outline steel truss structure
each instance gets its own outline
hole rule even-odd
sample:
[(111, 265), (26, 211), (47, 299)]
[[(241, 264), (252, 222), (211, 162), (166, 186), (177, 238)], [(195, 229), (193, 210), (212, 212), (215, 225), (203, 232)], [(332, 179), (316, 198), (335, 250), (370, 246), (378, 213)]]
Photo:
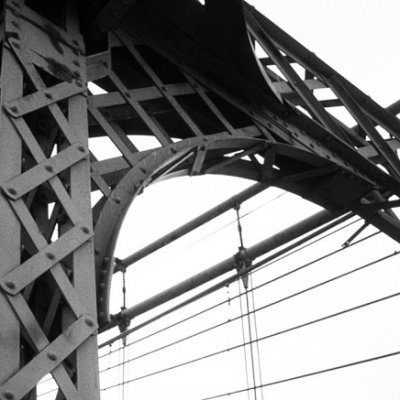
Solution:
[[(348, 213), (357, 214), (394, 239), (400, 242), (400, 223), (390, 208), (398, 206), (400, 165), (396, 150), (400, 142), (400, 122), (396, 117), (398, 106), (384, 109), (242, 0), (207, 0), (204, 6), (196, 0), (122, 0), (52, 1), (6, 0), (2, 1), (1, 55), (0, 216), (1, 220), (0, 327), (0, 399), (36, 399), (36, 384), (50, 372), (59, 387), (58, 399), (99, 399), (96, 332), (124, 323), (136, 315), (238, 266), (237, 255), (145, 303), (111, 317), (108, 306), (112, 275), (134, 262), (135, 258), (114, 261), (114, 247), (123, 218), (132, 201), (147, 186), (159, 180), (178, 175), (226, 174), (256, 180), (260, 184), (157, 243), (151, 251), (265, 188), (273, 185), (297, 194), (324, 207), (326, 211), (246, 251), (250, 260)], [(92, 152), (89, 138), (106, 137), (121, 156), (98, 160)], [(329, 111), (332, 106), (350, 114), (358, 125), (348, 127)], [(134, 139), (138, 134), (153, 138), (156, 144), (153, 150), (140, 151)], [(91, 192), (101, 193), (100, 200), (91, 205)], [(329, 98), (320, 100), (319, 91), (329, 92)], [(102, 94), (88, 86), (88, 81), (102, 89)]]

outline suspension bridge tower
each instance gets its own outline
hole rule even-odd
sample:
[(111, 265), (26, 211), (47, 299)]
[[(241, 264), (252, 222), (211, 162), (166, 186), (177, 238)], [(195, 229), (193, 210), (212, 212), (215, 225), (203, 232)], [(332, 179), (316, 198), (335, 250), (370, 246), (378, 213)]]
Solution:
[[(394, 240), (400, 242), (400, 223), (392, 209), (400, 204), (400, 162), (396, 151), (400, 146), (400, 124), (397, 103), (386, 110), (243, 0), (208, 0), (203, 4), (196, 0), (5, 0), (1, 1), (0, 215), (1, 226), (0, 241), (0, 400), (37, 399), (37, 384), (50, 373), (57, 386), (57, 400), (94, 400), (100, 398), (98, 370), (98, 334), (118, 325), (124, 331), (132, 318), (234, 269), (238, 279), (257, 267), (251, 261), (303, 235), (320, 232), (356, 215)], [(322, 206), (325, 210), (145, 301), (111, 316), (108, 304), (112, 277), (141, 258), (271, 186), (282, 188)], [(132, 201), (146, 187), (162, 178), (179, 175), (219, 174), (252, 179), (255, 185), (124, 260), (114, 258), (114, 249), (121, 224)], [(97, 138), (106, 138), (119, 155), (97, 160), (90, 144)], [(335, 106), (350, 114), (357, 124), (349, 127), (329, 111)], [(153, 149), (140, 151), (133, 138), (140, 135), (153, 139)], [(317, 92), (323, 88), (331, 97), (321, 100)]]

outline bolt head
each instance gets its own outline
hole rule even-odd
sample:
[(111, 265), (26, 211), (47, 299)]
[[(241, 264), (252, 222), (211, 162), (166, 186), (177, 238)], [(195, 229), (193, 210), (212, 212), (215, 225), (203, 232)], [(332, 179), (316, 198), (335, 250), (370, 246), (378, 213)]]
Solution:
[(14, 394), (12, 392), (8, 391), (4, 391), (3, 394), (4, 398), (8, 400), (14, 400), (15, 398)]
[(49, 352), (48, 351), (47, 356), (51, 361), (56, 361), (57, 359), (57, 355), (53, 352)]
[(14, 290), (16, 287), (15, 283), (11, 281), (6, 281), (5, 284), (6, 287), (11, 290)]

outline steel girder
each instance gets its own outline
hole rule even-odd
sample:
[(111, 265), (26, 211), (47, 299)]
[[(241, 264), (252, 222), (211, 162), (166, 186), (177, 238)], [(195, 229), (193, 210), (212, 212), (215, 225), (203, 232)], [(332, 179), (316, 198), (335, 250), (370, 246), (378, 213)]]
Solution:
[[(115, 242), (126, 211), (134, 198), (147, 185), (167, 175), (219, 173), (236, 175), (282, 187), (332, 210), (345, 212), (353, 209), (395, 239), (400, 239), (398, 221), (390, 211), (380, 211), (362, 208), (371, 203), (383, 203), (390, 195), (399, 193), (397, 148), (398, 120), (370, 99), (250, 7), (240, 1), (221, 2), (209, 1), (204, 7), (195, 1), (173, 1), (168, 3), (153, 1), (135, 3), (119, 20), (108, 40), (108, 50), (91, 58), (90, 65), (94, 80), (109, 93), (88, 98), (95, 119), (90, 126), (91, 135), (113, 134), (119, 141), (124, 134), (153, 134), (161, 144), (158, 150), (131, 154), (119, 144), (122, 157), (93, 163), (98, 173), (112, 189), (95, 208), (99, 319), (102, 326), (109, 323), (108, 305), (112, 273), (116, 270), (113, 258)], [(333, 104), (350, 112), (359, 123), (357, 127), (347, 127), (328, 112)], [(318, 89), (330, 89), (333, 97), (328, 101), (318, 101)], [(257, 58), (254, 42), (264, 48), (269, 57)], [(388, 130), (385, 140), (376, 129), (377, 125)], [(294, 64), (303, 69), (304, 77), (295, 72)], [(129, 67), (123, 60), (123, 55), (132, 61)], [(278, 67), (279, 75), (270, 66)]]
[(86, 69), (83, 38), (79, 32), (73, 1), (69, 3), (62, 15), (65, 24), (63, 29), (24, 5), (22, 0), (5, 1), (2, 18), (1, 101), (1, 151), (0, 172), (2, 189), (0, 212), (2, 224), (1, 246), (0, 341), (0, 398), (9, 400), (36, 397), (36, 386), (43, 377), (51, 373), (60, 391), (58, 398), (73, 399), (98, 399), (97, 328), (95, 289), (92, 216), (90, 202), (90, 188), (86, 85)]
[[(0, 168), (1, 183), (0, 216), (5, 229), (0, 241), (2, 247), (0, 316), (8, 322), (0, 327), (0, 353), (6, 367), (0, 370), (0, 396), (9, 400), (30, 396), (35, 399), (35, 386), (45, 374), (52, 373), (60, 389), (60, 399), (90, 399), (98, 397), (96, 340), (96, 299), (99, 326), (105, 329), (110, 323), (108, 301), (112, 276), (115, 271), (113, 256), (120, 225), (132, 200), (153, 182), (177, 175), (225, 174), (243, 177), (289, 190), (338, 214), (354, 211), (396, 240), (400, 241), (400, 226), (390, 207), (389, 197), (400, 194), (400, 169), (397, 153), (400, 121), (369, 98), (251, 7), (239, 0), (209, 0), (204, 7), (197, 0), (87, 1), (75, 12), (72, 1), (38, 1), (6, 0), (3, 8), (2, 37)], [(106, 137), (120, 156), (97, 160), (88, 138)], [(340, 107), (349, 112), (359, 124), (349, 128), (328, 113), (331, 106)], [(139, 151), (138, 134), (153, 137), (156, 144), (153, 150)], [(320, 89), (330, 90), (332, 99), (320, 101), (317, 95)], [(85, 90), (89, 81), (104, 90), (102, 94)], [(90, 205), (90, 191), (100, 193), (100, 200)], [(268, 54), (260, 58), (255, 51), (255, 42)]]

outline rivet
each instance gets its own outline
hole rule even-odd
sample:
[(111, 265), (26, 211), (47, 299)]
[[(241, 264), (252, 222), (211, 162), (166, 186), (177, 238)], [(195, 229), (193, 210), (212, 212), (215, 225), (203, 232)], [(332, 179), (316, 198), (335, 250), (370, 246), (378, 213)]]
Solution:
[(90, 327), (93, 327), (94, 325), (94, 324), (93, 320), (92, 320), (88, 318), (87, 318), (84, 320), (86, 324)]
[(78, 145), (78, 150), (83, 153), (87, 152), (86, 151), (85, 147), (81, 145), (79, 147)]
[(13, 393), (9, 391), (5, 391), (4, 393), (3, 391), (3, 395), (5, 399), (9, 400), (13, 400), (15, 397)]
[(46, 253), (46, 257), (51, 260), (55, 260), (55, 255), (52, 253)]
[(76, 60), (74, 60), (73, 63), (75, 66), (80, 67), (80, 63)]
[(17, 194), (17, 190), (13, 188), (9, 188), (7, 189), (8, 191), (11, 195), (15, 195)]
[(121, 199), (117, 197), (118, 198), (114, 198), (113, 200), (116, 204), (120, 204), (121, 203)]
[(51, 100), (53, 99), (53, 95), (50, 93), (45, 93), (45, 97)]
[(12, 21), (12, 25), (17, 28), (20, 28), (20, 26), (16, 21)]
[(81, 229), (83, 233), (88, 234), (90, 233), (90, 229), (88, 227), (84, 226), (81, 228)]
[(170, 149), (172, 153), (176, 154), (178, 152), (177, 149), (173, 148)]
[(46, 165), (45, 168), (45, 170), (51, 173), (55, 172), (54, 171), (53, 167), (49, 165)]
[(49, 352), (48, 351), (47, 356), (51, 361), (56, 361), (57, 359), (57, 357), (55, 353), (53, 352)]
[(143, 167), (141, 167), (140, 170), (142, 173), (147, 173), (147, 170)]
[(14, 113), (18, 112), (18, 107), (16, 106), (12, 106), (10, 109), (10, 111), (14, 112)]
[(20, 45), (18, 43), (14, 42), (12, 42), (13, 46), (18, 49), (20, 49)]
[(77, 46), (79, 45), (79, 42), (75, 39), (71, 41), (73, 42), (72, 43)]
[(125, 96), (129, 98), (131, 97), (131, 94), (129, 92), (125, 92)]
[(99, 254), (100, 256), (100, 251), (96, 248), (94, 250), (94, 254), (98, 256)]
[(14, 282), (10, 281), (6, 281), (5, 284), (6, 287), (12, 290), (14, 290), (16, 286)]

